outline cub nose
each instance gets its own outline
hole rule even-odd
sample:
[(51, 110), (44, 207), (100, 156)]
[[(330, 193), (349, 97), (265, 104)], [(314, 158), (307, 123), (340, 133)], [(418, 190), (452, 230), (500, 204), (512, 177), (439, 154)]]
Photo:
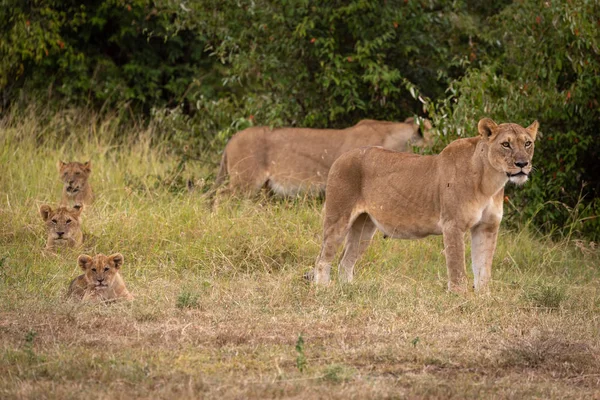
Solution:
[(101, 282), (105, 279), (103, 278), (97, 278), (98, 283), (99, 282)]
[(515, 165), (521, 168), (522, 168), (528, 165), (529, 163), (526, 161), (519, 161), (515, 162)]
[(59, 237), (62, 237), (64, 234), (64, 232), (56, 232)]

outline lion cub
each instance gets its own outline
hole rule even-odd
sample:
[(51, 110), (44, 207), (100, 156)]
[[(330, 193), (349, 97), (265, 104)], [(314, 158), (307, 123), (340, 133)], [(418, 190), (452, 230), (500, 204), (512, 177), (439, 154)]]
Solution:
[(39, 210), (41, 217), (45, 222), (47, 233), (47, 238), (46, 249), (54, 249), (58, 247), (77, 247), (81, 245), (83, 241), (83, 235), (80, 222), (80, 216), (83, 208), (80, 204), (72, 208), (60, 206), (54, 210), (48, 205), (42, 205)]
[(121, 299), (133, 300), (133, 296), (127, 289), (123, 279), (119, 272), (124, 260), (122, 253), (117, 253), (109, 256), (102, 254), (98, 254), (94, 257), (83, 254), (78, 257), (78, 263), (84, 273), (73, 280), (70, 285), (67, 296), (82, 300), (90, 300), (113, 301)]
[(86, 163), (72, 162), (66, 163), (62, 161), (58, 161), (59, 176), (64, 185), (62, 194), (61, 203), (62, 205), (81, 204), (90, 205), (93, 201), (94, 197), (92, 189), (88, 181), (91, 171), (91, 161), (84, 162)]

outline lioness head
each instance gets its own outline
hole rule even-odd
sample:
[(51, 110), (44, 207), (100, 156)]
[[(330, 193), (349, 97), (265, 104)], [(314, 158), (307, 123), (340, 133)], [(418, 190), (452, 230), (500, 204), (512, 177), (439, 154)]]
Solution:
[(45, 223), (48, 236), (47, 247), (53, 247), (56, 245), (65, 245), (72, 246), (81, 244), (82, 233), (80, 222), (80, 216), (83, 208), (80, 204), (73, 208), (61, 206), (54, 210), (48, 205), (42, 205), (40, 208), (40, 214)]
[(488, 159), (493, 168), (506, 174), (510, 181), (519, 185), (525, 183), (527, 180), (532, 168), (532, 159), (534, 152), (534, 142), (536, 137), (539, 124), (535, 120), (529, 127), (524, 128), (517, 124), (511, 123), (506, 123), (498, 125), (492, 120), (488, 118), (484, 118), (478, 122), (478, 129), (482, 138), (488, 142)]
[(106, 257), (104, 254), (99, 254), (93, 257), (83, 254), (78, 257), (78, 263), (79, 265), (85, 273), (85, 279), (87, 282), (88, 286), (92, 286), (96, 290), (104, 290), (112, 286), (117, 275), (124, 261), (123, 255), (120, 253), (116, 253)]
[(84, 188), (87, 183), (91, 170), (91, 161), (84, 162), (86, 163), (72, 162), (66, 163), (62, 161), (58, 161), (58, 166), (60, 178), (64, 185), (66, 192), (73, 196)]

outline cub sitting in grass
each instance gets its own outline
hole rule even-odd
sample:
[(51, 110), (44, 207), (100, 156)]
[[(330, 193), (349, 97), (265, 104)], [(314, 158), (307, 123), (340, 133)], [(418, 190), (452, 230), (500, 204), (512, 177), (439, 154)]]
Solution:
[(79, 203), (73, 208), (61, 206), (54, 210), (48, 205), (42, 205), (39, 210), (42, 218), (45, 222), (47, 233), (46, 249), (53, 250), (59, 247), (80, 247), (83, 241), (83, 235), (80, 222), (80, 216), (83, 208)]
[(119, 272), (124, 260), (122, 253), (118, 253), (108, 256), (102, 254), (98, 254), (94, 257), (87, 255), (80, 255), (78, 258), (78, 263), (85, 273), (72, 280), (68, 290), (67, 296), (79, 300), (97, 300), (109, 302), (121, 299), (129, 300), (133, 300), (133, 296), (127, 289), (123, 279)]
[(84, 163), (74, 162), (66, 163), (62, 161), (58, 161), (59, 176), (64, 184), (61, 201), (61, 205), (81, 204), (90, 205), (93, 201), (94, 197), (92, 189), (88, 181), (91, 171), (91, 162), (89, 161)]

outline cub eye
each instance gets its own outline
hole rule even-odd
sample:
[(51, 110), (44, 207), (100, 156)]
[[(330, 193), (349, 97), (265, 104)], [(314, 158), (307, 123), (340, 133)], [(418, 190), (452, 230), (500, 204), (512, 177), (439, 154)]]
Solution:
[(96, 268), (92, 268), (92, 271), (95, 272), (96, 272)]
[(109, 267), (105, 267), (104, 270), (106, 273), (109, 269)]
[(531, 141), (526, 141), (525, 146), (526, 147), (530, 147), (532, 143)]
[(80, 172), (79, 171), (74, 174), (76, 175), (80, 175)]
[(504, 142), (500, 144), (505, 148), (510, 148), (510, 143), (508, 142)]
[(57, 224), (58, 221), (56, 219), (52, 219), (52, 223)]
[(71, 219), (67, 219), (66, 222), (66, 224), (69, 224), (73, 221)]

